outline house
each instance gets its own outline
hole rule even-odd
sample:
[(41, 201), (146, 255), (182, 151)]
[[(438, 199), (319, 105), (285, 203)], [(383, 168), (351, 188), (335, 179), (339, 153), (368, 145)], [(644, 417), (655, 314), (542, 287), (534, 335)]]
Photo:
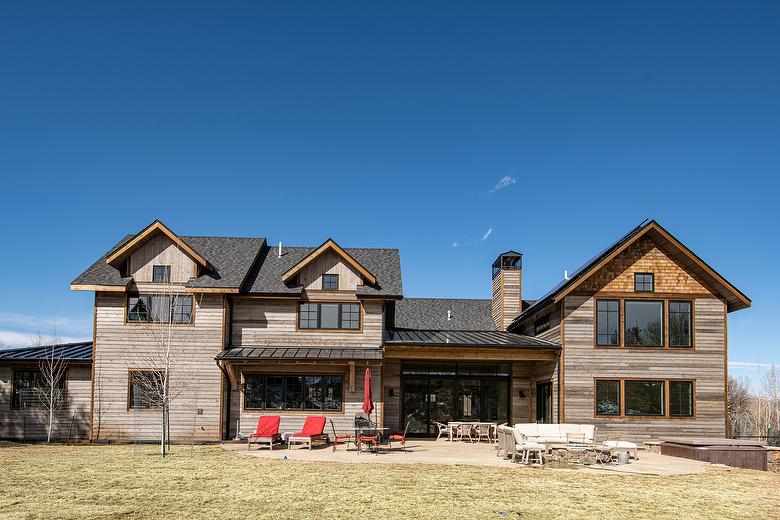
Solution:
[(318, 247), (273, 246), (263, 238), (180, 236), (157, 220), (137, 234), (125, 236), (72, 282), (71, 288), (95, 293), (91, 432), (95, 438), (95, 408), (100, 405), (100, 438), (122, 441), (152, 439), (160, 435), (160, 414), (142, 382), (168, 365), (175, 400), (171, 408), (170, 430), (174, 441), (217, 441), (252, 432), (260, 414), (282, 415), (282, 431), (298, 431), (307, 415), (322, 414), (331, 419), (335, 430), (349, 430), (362, 404), (366, 369), (370, 372), (376, 419), (391, 430), (408, 425), (412, 435), (433, 435), (439, 422), (458, 419), (503, 422), (565, 422), (597, 424), (599, 438), (612, 434), (636, 441), (667, 435), (724, 436), (726, 428), (727, 313), (751, 306), (748, 298), (655, 221), (644, 221), (537, 300), (524, 299), (522, 254), (513, 250), (500, 254), (491, 267), (492, 299), (403, 298), (400, 256), (397, 249), (345, 248), (330, 238)]

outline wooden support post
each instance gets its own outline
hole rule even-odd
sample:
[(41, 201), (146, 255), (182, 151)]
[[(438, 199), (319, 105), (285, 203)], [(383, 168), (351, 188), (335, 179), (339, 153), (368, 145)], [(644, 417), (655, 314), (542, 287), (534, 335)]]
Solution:
[(348, 364), (349, 368), (349, 375), (348, 373), (349, 381), (349, 388), (350, 392), (356, 392), (355, 369), (355, 362), (351, 360)]

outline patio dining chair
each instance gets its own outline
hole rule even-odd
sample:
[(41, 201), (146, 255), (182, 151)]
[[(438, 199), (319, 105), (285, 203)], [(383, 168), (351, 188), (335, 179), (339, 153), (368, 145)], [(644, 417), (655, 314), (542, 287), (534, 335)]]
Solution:
[(437, 438), (436, 436), (436, 441), (438, 441), (440, 437), (444, 436), (448, 438), (449, 438), (449, 426), (446, 424), (439, 422), (434, 422), (435, 425), (438, 429)]
[(392, 441), (396, 441), (400, 442), (403, 451), (406, 451), (406, 445), (407, 435), (410, 425), (409, 417), (407, 418), (405, 427), (403, 432), (397, 432), (392, 434), (388, 436), (388, 442), (392, 449)]
[(491, 430), (494, 425), (491, 423), (485, 423), (481, 422), (476, 425), (475, 429), (476, 435), (476, 441), (479, 442), (484, 439), (491, 443)]
[(352, 435), (348, 433), (337, 434), (333, 420), (329, 420), (333, 434), (334, 438), (334, 443), (332, 449), (333, 453), (337, 451), (337, 447), (340, 442), (344, 442), (346, 444), (346, 448), (349, 449), (349, 445), (352, 439)]
[(463, 423), (458, 426), (457, 435), (457, 440), (461, 441), (464, 440), (464, 437), (467, 437), (470, 442), (474, 443), (474, 435), (475, 423)]

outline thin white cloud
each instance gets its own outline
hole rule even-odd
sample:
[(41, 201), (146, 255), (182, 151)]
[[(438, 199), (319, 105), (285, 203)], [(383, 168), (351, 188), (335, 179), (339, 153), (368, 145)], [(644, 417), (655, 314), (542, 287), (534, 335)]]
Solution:
[(80, 334), (90, 329), (91, 325), (88, 320), (76, 320), (62, 317), (52, 318), (9, 312), (0, 311), (0, 326), (12, 329), (21, 329), (39, 332), (42, 334), (51, 334), (53, 330), (66, 333), (71, 335), (76, 334)]
[[(4, 330), (0, 330), (0, 343), (2, 343), (3, 347), (27, 347), (32, 346), (33, 342), (37, 335), (36, 333), (32, 333)], [(60, 343), (67, 343), (85, 341), (91, 340), (91, 338), (86, 336), (64, 336), (58, 335), (55, 340)], [(44, 334), (42, 334), (44, 342), (48, 342), (52, 339)]]
[(481, 238), (475, 240), (469, 241), (462, 243), (458, 241), (452, 241), (452, 248), (457, 248), (461, 246), (467, 246), (479, 243), (484, 241), (488, 239), (493, 233), (493, 229), (494, 228), (490, 227), (482, 234)]
[(780, 364), (776, 365), (769, 363), (750, 362), (734, 361), (729, 361), (728, 364), (729, 368), (742, 369), (748, 369), (759, 370), (772, 368), (772, 366), (780, 366)]
[(501, 178), (497, 184), (492, 189), (487, 192), (488, 194), (492, 194), (511, 185), (516, 184), (517, 181), (515, 177), (509, 176), (508, 175)]

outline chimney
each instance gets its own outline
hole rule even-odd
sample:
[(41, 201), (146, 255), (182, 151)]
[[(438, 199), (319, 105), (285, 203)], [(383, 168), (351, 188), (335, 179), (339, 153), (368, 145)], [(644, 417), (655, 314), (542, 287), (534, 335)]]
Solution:
[(522, 311), (522, 254), (512, 251), (508, 251), (498, 256), (492, 267), (492, 317), (497, 329), (503, 331)]

